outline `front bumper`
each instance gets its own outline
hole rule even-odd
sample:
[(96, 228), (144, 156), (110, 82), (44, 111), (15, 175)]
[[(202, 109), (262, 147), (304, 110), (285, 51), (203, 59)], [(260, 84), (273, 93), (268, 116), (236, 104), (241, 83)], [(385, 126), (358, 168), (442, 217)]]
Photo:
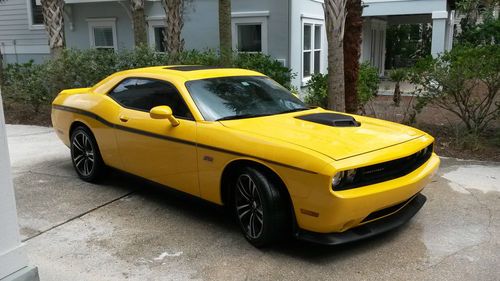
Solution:
[[(294, 205), (296, 220), (298, 228), (317, 233), (331, 233), (335, 232), (340, 233), (361, 225), (370, 222), (370, 215), (379, 211), (392, 207), (408, 200), (420, 192), (429, 183), (436, 172), (439, 166), (440, 161), (438, 155), (432, 154), (429, 160), (421, 166), (412, 172), (402, 177), (387, 181), (363, 187), (339, 191), (334, 191), (323, 188), (310, 188), (309, 196), (301, 198), (297, 197), (292, 197)], [(309, 215), (306, 211), (312, 211), (316, 213), (316, 216)]]
[(300, 229), (295, 233), (296, 237), (301, 240), (327, 245), (337, 245), (356, 241), (368, 238), (391, 230), (400, 227), (410, 220), (422, 207), (426, 201), (426, 197), (419, 193), (409, 201), (406, 205), (396, 212), (380, 219), (370, 222), (343, 232), (333, 233), (320, 233), (312, 232)]

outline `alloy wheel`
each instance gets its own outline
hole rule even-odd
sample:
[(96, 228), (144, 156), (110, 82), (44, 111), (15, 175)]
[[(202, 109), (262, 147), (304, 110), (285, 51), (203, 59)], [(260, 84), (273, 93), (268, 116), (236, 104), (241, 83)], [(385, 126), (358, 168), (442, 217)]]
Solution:
[(87, 177), (92, 174), (95, 164), (95, 151), (92, 142), (87, 134), (81, 131), (75, 134), (72, 141), (72, 148), (73, 146), (72, 154), (73, 162), (77, 170), (82, 176)]
[(235, 196), (236, 202), (235, 206), (237, 215), (240, 223), (249, 238), (255, 239), (259, 238), (263, 231), (264, 221), (264, 215), (261, 197), (257, 186), (250, 176), (246, 174), (242, 174), (237, 179)]

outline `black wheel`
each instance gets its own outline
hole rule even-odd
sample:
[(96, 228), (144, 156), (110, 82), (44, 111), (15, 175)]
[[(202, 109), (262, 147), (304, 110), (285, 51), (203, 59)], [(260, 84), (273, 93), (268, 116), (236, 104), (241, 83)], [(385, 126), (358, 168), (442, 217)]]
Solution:
[(90, 131), (84, 127), (78, 127), (72, 132), (71, 139), (71, 156), (73, 165), (79, 177), (84, 180), (90, 182), (95, 182), (103, 174), (105, 167), (98, 148), (96, 140)]
[(234, 185), (234, 208), (236, 216), (242, 231), (248, 241), (256, 247), (262, 247), (270, 244), (285, 236), (288, 222), (287, 216), (289, 208), (285, 199), (279, 191), (276, 185), (262, 173), (256, 169), (247, 167), (241, 170), (237, 176)]

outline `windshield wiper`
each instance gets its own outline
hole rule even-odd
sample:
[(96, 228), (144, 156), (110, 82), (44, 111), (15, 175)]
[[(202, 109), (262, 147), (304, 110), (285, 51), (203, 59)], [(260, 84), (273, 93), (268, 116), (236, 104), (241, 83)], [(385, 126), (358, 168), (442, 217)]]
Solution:
[(243, 114), (241, 115), (235, 115), (223, 117), (215, 120), (216, 121), (230, 120), (239, 119), (247, 118), (258, 117), (270, 115), (271, 114)]
[(249, 114), (235, 115), (223, 117), (215, 120), (216, 121), (230, 120), (247, 118), (258, 117), (267, 116), (271, 115), (289, 113), (294, 112), (307, 110), (311, 108), (296, 108), (294, 109), (287, 110), (280, 112), (275, 113), (257, 114)]
[(307, 110), (311, 108), (307, 108), (305, 107), (303, 108), (298, 108), (287, 110), (281, 112), (275, 113), (277, 114), (281, 114), (294, 112)]

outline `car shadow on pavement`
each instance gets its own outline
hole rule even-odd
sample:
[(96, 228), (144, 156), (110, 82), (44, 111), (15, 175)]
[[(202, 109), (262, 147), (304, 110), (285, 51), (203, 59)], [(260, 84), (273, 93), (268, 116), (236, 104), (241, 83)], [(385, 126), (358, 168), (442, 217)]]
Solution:
[[(126, 189), (135, 190), (134, 196), (138, 196), (146, 202), (167, 208), (169, 212), (174, 211), (181, 220), (185, 220), (196, 221), (202, 225), (197, 229), (192, 229), (192, 231), (203, 232), (209, 231), (227, 233), (223, 236), (231, 236), (241, 237), (238, 243), (248, 243), (240, 232), (237, 222), (231, 213), (223, 207), (188, 194), (171, 189), (119, 171), (114, 171), (114, 176), (109, 178), (107, 184), (115, 186), (122, 185)], [(321, 245), (294, 239), (291, 234), (285, 239), (276, 244), (266, 248), (260, 249), (254, 248), (248, 244), (248, 249), (267, 254), (278, 254), (317, 263), (327, 262), (333, 260), (342, 259), (381, 247), (385, 244), (389, 243), (397, 237), (400, 230), (397, 229), (392, 231), (364, 240), (337, 246), (333, 246)]]

